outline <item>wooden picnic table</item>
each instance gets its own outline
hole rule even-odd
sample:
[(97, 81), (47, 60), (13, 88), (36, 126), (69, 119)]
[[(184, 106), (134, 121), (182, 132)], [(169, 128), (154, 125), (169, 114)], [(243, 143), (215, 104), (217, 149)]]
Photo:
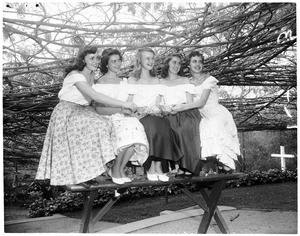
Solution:
[[(157, 186), (164, 186), (166, 187), (172, 184), (179, 186), (184, 193), (192, 200), (204, 210), (204, 213), (198, 229), (198, 233), (206, 233), (210, 224), (212, 218), (213, 216), (219, 228), (222, 233), (231, 233), (217, 206), (219, 200), (222, 192), (226, 185), (227, 181), (241, 179), (245, 174), (243, 173), (234, 173), (230, 174), (212, 174), (205, 176), (197, 176), (190, 179), (178, 179), (171, 176), (169, 182), (154, 181), (150, 181), (145, 178), (135, 179), (131, 182), (122, 185), (118, 185), (109, 180), (103, 180), (103, 183), (92, 185), (87, 188), (80, 185), (69, 185), (65, 186), (65, 189), (72, 192), (80, 192), (83, 196), (83, 200), (84, 208), (79, 233), (94, 233), (94, 226), (110, 209), (113, 205), (122, 195), (128, 188), (134, 187)], [(117, 190), (117, 192), (99, 211), (95, 217), (92, 216), (93, 201), (97, 195), (99, 189), (108, 189)], [(191, 183), (197, 183), (200, 189), (200, 196), (202, 196), (206, 204), (204, 204), (192, 195), (191, 192), (183, 185), (190, 182)]]

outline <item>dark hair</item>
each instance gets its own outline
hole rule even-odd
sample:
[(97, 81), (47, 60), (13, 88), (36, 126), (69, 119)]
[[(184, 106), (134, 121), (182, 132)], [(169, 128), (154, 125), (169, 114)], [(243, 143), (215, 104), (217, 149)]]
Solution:
[(101, 59), (100, 71), (104, 74), (106, 74), (108, 71), (108, 67), (107, 69), (108, 62), (111, 56), (114, 55), (119, 55), (122, 62), (123, 58), (119, 50), (111, 48), (107, 48), (109, 49), (106, 49), (102, 52)]
[[(180, 59), (182, 62), (182, 58), (180, 54), (176, 53), (170, 55), (164, 60), (164, 64), (162, 68), (161, 75), (162, 78), (167, 78), (169, 74), (169, 63), (172, 59), (172, 58), (176, 57)], [(180, 72), (181, 71), (177, 72), (180, 73)]]
[(191, 58), (197, 56), (201, 58), (201, 63), (204, 64), (204, 58), (203, 54), (199, 53), (201, 52), (196, 51), (192, 51), (188, 56), (188, 66), (190, 64)]
[(86, 55), (90, 54), (94, 54), (96, 53), (98, 49), (96, 46), (86, 45), (82, 47), (81, 47), (78, 52), (76, 58), (74, 59), (74, 63), (66, 68), (65, 71), (66, 75), (72, 71), (75, 70), (82, 71), (86, 65), (85, 61), (84, 60)]
[[(141, 61), (142, 53), (145, 52), (149, 52), (153, 53), (154, 56), (155, 54), (155, 53), (152, 49), (147, 47), (148, 48), (144, 48), (138, 49), (136, 56), (136, 58), (134, 66), (134, 70), (131, 75), (132, 76), (136, 78), (136, 79), (140, 79), (142, 69), (141, 66)], [(153, 68), (153, 69), (149, 71), (151, 76), (154, 77), (156, 77), (156, 71), (154, 67)]]

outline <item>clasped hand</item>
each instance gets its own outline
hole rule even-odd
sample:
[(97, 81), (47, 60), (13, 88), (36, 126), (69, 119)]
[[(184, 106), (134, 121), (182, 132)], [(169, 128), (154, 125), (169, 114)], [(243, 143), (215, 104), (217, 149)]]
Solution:
[(157, 105), (157, 106), (161, 111), (161, 112), (163, 115), (174, 114), (177, 112), (173, 110), (173, 106), (175, 105)]
[(136, 112), (137, 108), (137, 105), (135, 103), (131, 102), (126, 102), (124, 105), (123, 109), (123, 113), (128, 114), (130, 114)]
[[(132, 102), (126, 102), (122, 110), (122, 113), (128, 115), (136, 115), (138, 116), (146, 112), (147, 114), (147, 107), (142, 107), (138, 108), (136, 104)], [(157, 104), (156, 106), (160, 111), (162, 115), (175, 114), (183, 110), (183, 104), (169, 105), (161, 105)], [(152, 112), (154, 112), (153, 110)]]
[(175, 113), (185, 110), (183, 108), (183, 104), (177, 104), (172, 106), (172, 111)]

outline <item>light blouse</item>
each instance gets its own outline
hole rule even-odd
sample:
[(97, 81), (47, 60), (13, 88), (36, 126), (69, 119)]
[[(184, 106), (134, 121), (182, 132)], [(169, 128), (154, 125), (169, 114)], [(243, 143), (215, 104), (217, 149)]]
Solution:
[(218, 87), (217, 83), (219, 82), (215, 77), (211, 76), (209, 76), (203, 83), (197, 86), (196, 87), (197, 95), (195, 99), (195, 100), (200, 99), (204, 89), (210, 89), (211, 91), (207, 101), (204, 107), (203, 108), (213, 107), (219, 104), (219, 96)]
[(177, 104), (186, 103), (187, 101), (187, 93), (189, 93), (193, 95), (196, 95), (197, 92), (194, 85), (192, 84), (180, 84), (182, 85), (170, 86), (166, 86), (165, 88), (165, 92), (163, 95), (165, 105), (173, 105)]
[(91, 98), (82, 94), (78, 89), (75, 84), (76, 82), (83, 81), (87, 82), (87, 81), (84, 75), (77, 73), (79, 74), (75, 74), (67, 76), (64, 80), (62, 89), (59, 91), (58, 96), (60, 100), (68, 101), (71, 102), (82, 105), (89, 105), (91, 102)]

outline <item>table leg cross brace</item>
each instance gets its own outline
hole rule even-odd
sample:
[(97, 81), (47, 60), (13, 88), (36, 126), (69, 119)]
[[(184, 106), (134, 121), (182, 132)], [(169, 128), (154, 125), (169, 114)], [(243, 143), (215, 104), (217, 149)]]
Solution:
[(212, 218), (214, 215), (214, 218), (221, 232), (226, 234), (230, 234), (229, 228), (228, 227), (217, 206), (219, 200), (223, 189), (225, 188), (226, 182), (227, 181), (222, 180), (214, 183), (211, 191), (210, 192), (206, 189), (200, 189), (200, 191), (203, 197), (206, 202), (208, 209), (208, 211), (205, 211), (202, 218), (198, 231), (198, 233), (202, 234), (207, 232), (209, 226)]
[(80, 233), (94, 233), (94, 226), (111, 208), (114, 204), (120, 198), (121, 194), (113, 196), (105, 205), (105, 206), (101, 208), (97, 215), (93, 218), (92, 214), (92, 210), (93, 202), (98, 193), (97, 189), (96, 191), (91, 191), (87, 193), (85, 192), (82, 193), (83, 197), (84, 204), (84, 208), (82, 220), (81, 222)]
[[(213, 182), (211, 192), (206, 188), (200, 189), (202, 196), (206, 203), (206, 205), (196, 199), (187, 189), (182, 186), (181, 188), (184, 193), (198, 205), (204, 210), (204, 213), (199, 226), (198, 233), (202, 234), (207, 232), (207, 231), (213, 216), (222, 234), (223, 233), (230, 233), (229, 229), (220, 212), (217, 206), (220, 197), (223, 189), (224, 189), (226, 184), (226, 180), (218, 180), (220, 181)], [(99, 191), (95, 190), (86, 192), (82, 192), (83, 197), (84, 207), (83, 215), (80, 228), (80, 233), (94, 233), (94, 226), (111, 208), (114, 204), (120, 197), (123, 193), (126, 188), (117, 190), (119, 194), (112, 197), (98, 213), (93, 219), (92, 210), (93, 202)]]

